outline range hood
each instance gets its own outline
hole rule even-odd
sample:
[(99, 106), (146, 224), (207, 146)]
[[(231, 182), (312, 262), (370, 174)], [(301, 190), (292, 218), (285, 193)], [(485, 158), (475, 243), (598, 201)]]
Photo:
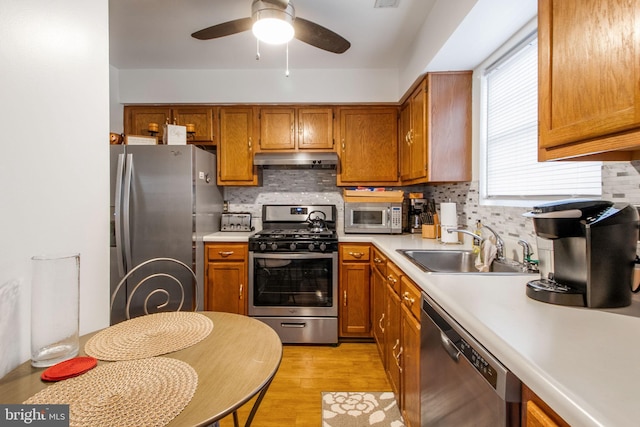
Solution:
[(334, 152), (295, 152), (269, 153), (262, 152), (254, 154), (254, 165), (265, 167), (274, 167), (285, 166), (299, 168), (335, 168), (338, 163), (338, 155)]

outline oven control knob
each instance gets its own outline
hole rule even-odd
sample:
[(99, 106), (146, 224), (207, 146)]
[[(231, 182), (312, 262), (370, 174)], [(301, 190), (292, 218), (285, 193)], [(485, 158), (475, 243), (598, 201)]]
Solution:
[(313, 251), (315, 248), (314, 244), (313, 243), (309, 243), (308, 248), (309, 251)]
[(261, 251), (265, 251), (267, 247), (266, 243), (262, 242), (259, 244), (259, 248)]
[(295, 251), (297, 246), (296, 243), (292, 242), (289, 246), (289, 247), (291, 251)]
[(277, 243), (273, 242), (271, 245), (271, 249), (275, 251), (275, 249), (276, 251), (278, 247)]
[(320, 249), (323, 253), (325, 251), (327, 247), (325, 243), (320, 243)]

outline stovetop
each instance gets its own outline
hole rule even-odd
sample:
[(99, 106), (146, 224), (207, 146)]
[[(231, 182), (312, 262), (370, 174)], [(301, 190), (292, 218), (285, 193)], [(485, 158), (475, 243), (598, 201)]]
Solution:
[[(332, 205), (309, 205), (305, 206), (293, 205), (263, 205), (263, 229), (249, 237), (249, 250), (255, 252), (337, 252), (338, 241), (335, 227), (336, 207)], [(309, 216), (311, 220), (321, 219), (322, 228), (309, 221)]]

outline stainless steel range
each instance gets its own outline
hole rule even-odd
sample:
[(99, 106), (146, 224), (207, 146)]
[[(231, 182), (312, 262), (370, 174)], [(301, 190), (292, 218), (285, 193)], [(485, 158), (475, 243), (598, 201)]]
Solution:
[(338, 340), (338, 241), (335, 229), (336, 205), (263, 205), (262, 218), (263, 229), (249, 238), (249, 315), (268, 324), (277, 332), (284, 343), (297, 343), (336, 344)]

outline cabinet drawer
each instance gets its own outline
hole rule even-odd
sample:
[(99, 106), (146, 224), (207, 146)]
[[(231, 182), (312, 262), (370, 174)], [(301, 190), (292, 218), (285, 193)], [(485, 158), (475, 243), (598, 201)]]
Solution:
[(420, 319), (421, 292), (418, 286), (416, 285), (405, 276), (402, 276), (400, 280), (401, 285), (400, 294), (403, 303), (412, 313), (414, 317), (418, 320)]
[(369, 261), (370, 257), (369, 252), (369, 245), (356, 245), (346, 244), (340, 246), (340, 254), (342, 261)]
[(226, 243), (222, 244), (206, 244), (206, 257), (208, 261), (243, 261), (247, 259), (248, 244), (242, 243)]
[(402, 271), (394, 264), (388, 261), (387, 266), (387, 273), (386, 278), (389, 285), (394, 291), (396, 294), (400, 294), (401, 278), (403, 275)]
[(377, 271), (384, 277), (386, 277), (387, 259), (376, 247), (372, 247), (372, 264)]

